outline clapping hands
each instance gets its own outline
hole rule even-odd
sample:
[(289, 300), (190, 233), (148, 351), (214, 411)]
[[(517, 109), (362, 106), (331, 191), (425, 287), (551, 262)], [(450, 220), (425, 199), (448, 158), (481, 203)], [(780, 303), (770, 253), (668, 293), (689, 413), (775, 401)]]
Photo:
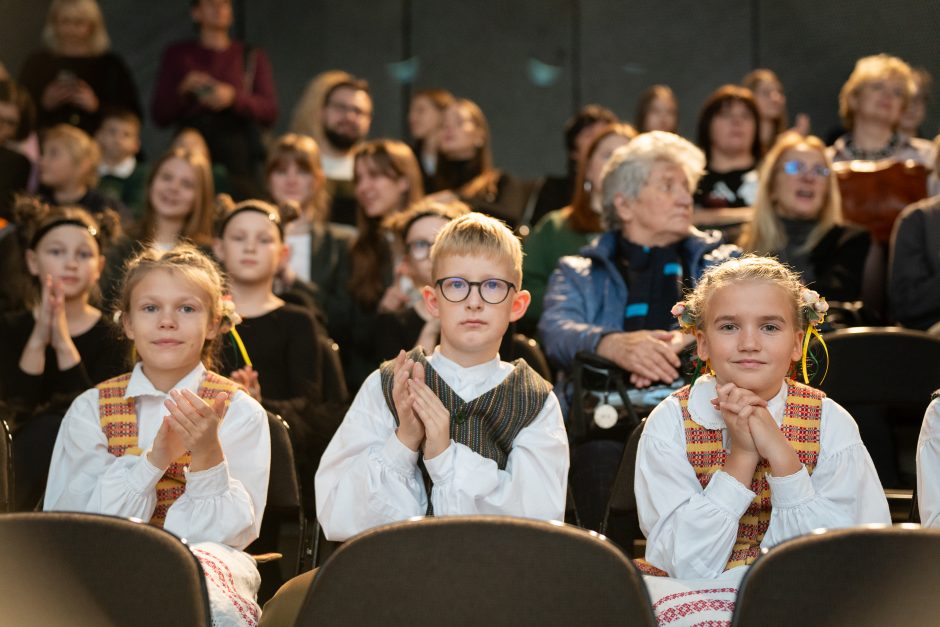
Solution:
[(432, 459), (447, 449), (450, 444), (450, 414), (441, 401), (425, 382), (425, 370), (423, 365), (408, 358), (404, 351), (401, 351), (395, 361), (395, 367), (392, 394), (399, 420), (397, 435), (400, 441), (413, 451), (423, 448), (425, 459)]

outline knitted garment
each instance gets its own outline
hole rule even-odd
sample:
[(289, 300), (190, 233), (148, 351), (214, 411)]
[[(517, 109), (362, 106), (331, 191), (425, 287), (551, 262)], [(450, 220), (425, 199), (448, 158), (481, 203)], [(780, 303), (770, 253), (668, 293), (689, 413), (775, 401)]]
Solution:
[[(99, 412), (101, 428), (107, 439), (109, 453), (117, 457), (125, 455), (140, 455), (144, 452), (138, 445), (138, 422), (135, 398), (124, 397), (131, 374), (127, 373), (103, 382), (96, 386), (99, 393)], [(149, 523), (162, 528), (168, 508), (185, 492), (185, 481), (184, 470), (191, 462), (191, 455), (188, 451), (171, 464), (156, 486), (157, 504)], [(242, 388), (234, 382), (215, 373), (207, 372), (197, 392), (198, 397), (209, 403), (221, 392), (229, 393), (225, 405), (227, 410), (233, 395)]]

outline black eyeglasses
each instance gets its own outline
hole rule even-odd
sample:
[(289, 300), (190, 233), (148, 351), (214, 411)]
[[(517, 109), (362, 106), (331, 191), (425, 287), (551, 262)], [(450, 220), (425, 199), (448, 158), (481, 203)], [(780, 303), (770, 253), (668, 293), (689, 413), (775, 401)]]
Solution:
[(429, 256), (433, 242), (426, 240), (415, 240), (405, 244), (405, 252), (413, 261), (421, 261), (426, 260)]
[(472, 287), (476, 286), (479, 294), (483, 301), (489, 304), (500, 304), (507, 298), (510, 289), (517, 289), (514, 284), (503, 279), (493, 278), (478, 282), (472, 282), (460, 277), (448, 277), (436, 280), (436, 286), (440, 288), (442, 294), (447, 301), (458, 303), (464, 301), (469, 297)]

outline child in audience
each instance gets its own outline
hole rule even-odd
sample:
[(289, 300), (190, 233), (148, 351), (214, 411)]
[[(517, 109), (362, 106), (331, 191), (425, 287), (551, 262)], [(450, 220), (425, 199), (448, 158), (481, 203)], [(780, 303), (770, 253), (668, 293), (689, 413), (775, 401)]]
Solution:
[(650, 415), (639, 444), (635, 483), (640, 526), (647, 538), (645, 561), (640, 561), (659, 624), (688, 625), (730, 620), (740, 579), (762, 549), (822, 527), (835, 528), (868, 523), (890, 523), (889, 510), (879, 479), (851, 415), (821, 392), (788, 377), (795, 366), (807, 380), (805, 333), (814, 334), (828, 307), (824, 299), (803, 287), (798, 276), (774, 259), (748, 256), (708, 269), (693, 291), (673, 309), (683, 330), (695, 334), (699, 358), (710, 371), (663, 401)]
[(237, 330), (245, 349), (243, 353), (235, 341), (222, 343), (220, 370), (245, 387), (253, 397), (271, 411), (284, 417), (291, 426), (299, 469), (314, 474), (319, 459), (335, 429), (335, 423), (324, 434), (322, 416), (318, 409), (322, 400), (321, 359), (317, 339), (319, 330), (312, 314), (301, 307), (287, 303), (273, 293), (273, 282), (279, 266), (291, 252), (283, 240), (284, 225), (296, 216), (290, 205), (281, 208), (255, 199), (235, 204), (226, 195), (219, 200), (214, 252), (226, 271), (234, 307), (242, 321)]
[(921, 524), (926, 527), (940, 527), (940, 389), (933, 394), (933, 399), (928, 407), (923, 420), (916, 452), (917, 486), (917, 499)]
[(137, 114), (128, 109), (112, 108), (104, 112), (102, 122), (95, 135), (101, 154), (101, 162), (98, 166), (99, 181), (98, 188), (111, 197), (119, 199), (130, 211), (134, 220), (139, 220), (142, 207), (147, 172), (146, 167), (139, 163), (136, 157), (140, 150), (141, 144), (140, 134), (141, 128), (141, 120)]
[(100, 383), (77, 397), (63, 420), (54, 451), (44, 503), (45, 510), (83, 511), (144, 519), (189, 541), (205, 572), (214, 624), (256, 624), (259, 610), (254, 598), (261, 582), (254, 561), (241, 551), (258, 536), (266, 501), (270, 459), (269, 431), (265, 410), (236, 383), (211, 371), (211, 356), (228, 320), (223, 317), (223, 280), (213, 261), (189, 244), (166, 252), (150, 248), (130, 262), (122, 288), (118, 310), (125, 335), (134, 342), (137, 362), (131, 372)]
[(39, 164), (40, 172), (40, 195), (45, 202), (54, 205), (77, 205), (96, 215), (108, 208), (115, 209), (124, 221), (129, 221), (129, 215), (125, 215), (126, 209), (114, 199), (108, 197), (95, 188), (98, 179), (97, 170), (101, 157), (98, 146), (91, 137), (79, 128), (66, 124), (59, 124), (45, 131), (42, 137), (41, 155)]
[[(522, 317), (530, 298), (522, 288), (521, 244), (502, 222), (475, 212), (449, 222), (437, 236), (431, 254), (433, 284), (422, 289), (427, 309), (441, 321), (441, 344), (429, 358), (419, 347), (386, 363), (368, 377), (324, 455), (316, 477), (317, 513), (327, 539), (341, 541), (375, 526), (423, 515), (490, 514), (561, 520), (564, 512), (568, 457), (567, 437), (557, 399), (548, 384), (521, 360), (512, 365), (499, 360), (498, 346), (509, 323)], [(312, 572), (290, 581), (266, 607), (265, 624), (293, 624), (312, 577)], [(427, 489), (421, 473), (427, 473), (433, 487)]]
[(85, 210), (75, 207), (52, 207), (30, 199), (20, 201), (15, 208), (18, 227), (26, 248), (25, 263), (33, 281), (32, 290), (23, 310), (0, 317), (0, 386), (3, 400), (13, 412), (16, 505), (18, 509), (32, 509), (42, 493), (58, 426), (68, 406), (76, 396), (95, 382), (117, 374), (126, 355), (126, 346), (116, 338), (110, 319), (91, 303), (104, 262), (106, 248), (119, 231), (118, 217), (107, 209), (95, 219)]

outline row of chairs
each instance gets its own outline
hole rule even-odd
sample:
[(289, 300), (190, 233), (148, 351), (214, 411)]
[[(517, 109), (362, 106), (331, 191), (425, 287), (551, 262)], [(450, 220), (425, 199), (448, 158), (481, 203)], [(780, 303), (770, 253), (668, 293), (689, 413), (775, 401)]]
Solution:
[[(372, 529), (344, 543), (317, 573), (296, 624), (301, 626), (330, 624), (353, 625), (557, 625), (588, 624), (654, 626), (657, 622), (640, 572), (606, 537), (570, 525), (506, 517), (434, 517), (415, 519)], [(139, 521), (97, 515), (55, 512), (0, 514), (0, 569), (8, 574), (0, 604), (3, 624), (56, 625), (93, 624), (151, 626), (177, 624), (206, 627), (211, 624), (205, 582), (200, 565), (181, 539)], [(817, 532), (783, 543), (760, 556), (740, 583), (732, 627), (802, 625), (825, 627), (933, 624), (940, 610), (936, 589), (940, 583), (940, 531), (907, 524), (892, 527), (879, 525)]]

